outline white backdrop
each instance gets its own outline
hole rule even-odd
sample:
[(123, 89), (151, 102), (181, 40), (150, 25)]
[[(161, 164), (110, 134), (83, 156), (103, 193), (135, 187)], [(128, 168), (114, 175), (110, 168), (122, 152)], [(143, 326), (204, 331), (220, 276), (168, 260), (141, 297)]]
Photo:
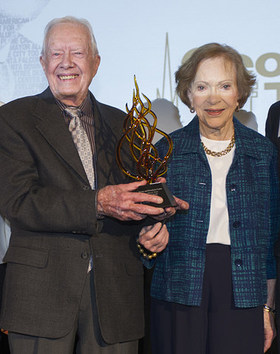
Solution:
[[(123, 0), (107, 0), (103, 1), (87, 0), (61, 0), (0, 0), (0, 100), (6, 102), (21, 96), (36, 93), (44, 89), (47, 84), (42, 71), (38, 63), (44, 27), (48, 21), (55, 17), (70, 15), (87, 18), (93, 27), (101, 57), (101, 67), (90, 88), (98, 100), (125, 110), (125, 104), (131, 105), (132, 93), (134, 86), (133, 76), (136, 75), (140, 90), (152, 100), (164, 98), (164, 103), (171, 101), (169, 109), (165, 106), (159, 116), (166, 115), (166, 121), (172, 121), (168, 112), (175, 111), (179, 113), (182, 124), (186, 124), (192, 117), (187, 108), (174, 97), (174, 74), (187, 52), (203, 44), (210, 42), (226, 43), (244, 55), (246, 65), (257, 75), (257, 86), (251, 98), (244, 108), (256, 116), (259, 132), (264, 133), (264, 127), (268, 109), (271, 104), (280, 99), (280, 54), (279, 24), (280, 2), (275, 0), (234, 0), (230, 2), (222, 0), (203, 0), (199, 1), (181, 0), (160, 1), (146, 0), (139, 1)], [(168, 48), (166, 39), (168, 33)]]

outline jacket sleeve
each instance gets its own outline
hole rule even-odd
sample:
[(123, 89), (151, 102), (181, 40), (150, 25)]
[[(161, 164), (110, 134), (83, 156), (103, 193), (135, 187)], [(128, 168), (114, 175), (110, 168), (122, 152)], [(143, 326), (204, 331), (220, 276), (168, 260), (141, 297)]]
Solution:
[(280, 228), (280, 203), (279, 186), (279, 182), (277, 170), (277, 153), (275, 148), (273, 152), (273, 157), (270, 166), (270, 240), (268, 253), (267, 264), (267, 279), (276, 278), (276, 267), (274, 253), (275, 242), (277, 241), (279, 243), (278, 237)]
[(266, 122), (265, 129), (265, 135), (277, 146), (278, 131), (280, 112), (280, 102), (277, 103), (272, 105), (269, 109)]

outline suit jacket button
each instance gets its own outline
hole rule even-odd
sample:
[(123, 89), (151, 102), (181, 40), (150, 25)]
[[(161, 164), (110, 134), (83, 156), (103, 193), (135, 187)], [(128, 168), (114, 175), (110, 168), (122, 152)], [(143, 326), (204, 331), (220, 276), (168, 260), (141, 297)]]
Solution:
[(83, 187), (83, 191), (84, 189), (85, 191), (90, 189), (90, 187), (86, 185), (83, 185), (82, 189)]
[(89, 256), (87, 252), (85, 250), (83, 253), (82, 251), (81, 258), (85, 260), (89, 258)]
[(234, 229), (235, 228), (239, 228), (241, 224), (241, 222), (239, 221), (235, 221), (233, 224)]
[(241, 259), (237, 259), (235, 260), (235, 264), (237, 267), (241, 267), (243, 264), (242, 260)]

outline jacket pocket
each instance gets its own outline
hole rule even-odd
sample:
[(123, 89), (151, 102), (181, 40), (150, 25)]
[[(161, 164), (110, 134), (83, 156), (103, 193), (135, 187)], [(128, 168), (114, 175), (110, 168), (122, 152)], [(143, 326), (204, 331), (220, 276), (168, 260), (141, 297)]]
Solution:
[(7, 251), (5, 256), (3, 260), (3, 262), (8, 263), (13, 263), (25, 265), (39, 268), (43, 268), (47, 265), (48, 257), (48, 250), (44, 249), (34, 249), (22, 247), (12, 246), (10, 246)]

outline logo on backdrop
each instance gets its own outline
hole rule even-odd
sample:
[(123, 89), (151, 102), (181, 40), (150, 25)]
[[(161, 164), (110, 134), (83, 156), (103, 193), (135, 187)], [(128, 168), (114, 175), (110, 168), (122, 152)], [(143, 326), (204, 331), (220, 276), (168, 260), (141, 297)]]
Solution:
[(43, 8), (50, 0), (26, 0), (23, 2), (20, 0), (10, 0), (0, 2), (0, 75), (1, 79), (0, 84), (0, 101), (6, 103), (11, 100), (20, 97), (37, 93), (46, 87), (46, 80), (39, 61), (41, 47), (22, 34), (21, 30), (24, 25), (36, 18)]

